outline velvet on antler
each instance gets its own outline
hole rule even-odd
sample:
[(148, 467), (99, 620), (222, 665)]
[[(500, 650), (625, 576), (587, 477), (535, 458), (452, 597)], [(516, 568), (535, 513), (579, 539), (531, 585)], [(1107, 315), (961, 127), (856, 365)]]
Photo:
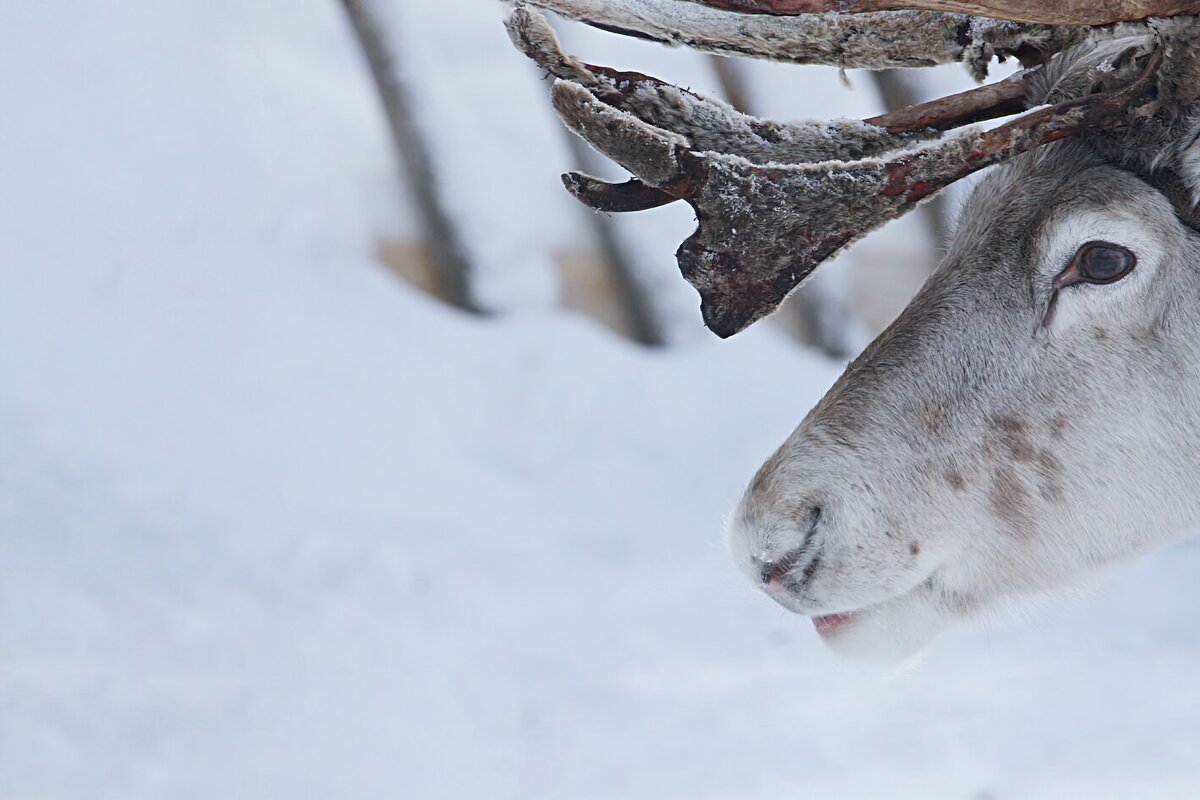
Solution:
[[(1084, 132), (1118, 128), (1155, 115), (1166, 100), (1177, 100), (1179, 85), (1165, 79), (1164, 62), (1195, 61), (1178, 43), (1196, 31), (1196, 25), (1125, 24), (1098, 31), (1024, 26), (975, 20), (966, 27), (976, 36), (1008, 26), (1005, 48), (1020, 49), (1036, 39), (1043, 48), (1039, 64), (1005, 81), (870, 119), (786, 124), (749, 117), (720, 102), (645, 75), (589, 65), (564, 53), (543, 15), (523, 4), (514, 10), (508, 24), (513, 43), (555, 78), (552, 103), (567, 127), (634, 175), (633, 180), (616, 185), (574, 172), (563, 177), (568, 190), (587, 205), (605, 211), (640, 210), (683, 199), (694, 208), (699, 225), (677, 252), (681, 272), (700, 293), (705, 324), (725, 338), (772, 311), (823, 261), (869, 231), (909, 211), (926, 198), (964, 176), (1047, 143)], [(670, 41), (687, 41), (680, 17), (663, 13), (666, 5), (752, 20), (763, 17), (713, 10), (687, 0), (639, 0), (602, 4), (586, 0), (535, 0), (590, 22), (645, 33)], [(913, 25), (930, 26), (945, 15), (883, 12), (860, 16), (853, 24), (869, 32), (871, 57), (840, 39), (834, 55), (887, 63), (910, 51), (899, 37)], [(778, 44), (788, 37), (795, 56), (814, 31), (791, 27), (773, 41)], [(1030, 111), (992, 130), (960, 129), (963, 124)], [(969, 62), (978, 39), (968, 37), (955, 56)], [(823, 15), (840, 21), (842, 33), (849, 29), (851, 16)], [(605, 7), (595, 18), (584, 14), (595, 6)], [(885, 19), (890, 27), (867, 25)]]
[(1200, 14), (1200, 0), (1050, 0), (909, 0), (689, 0), (695, 3), (711, 8), (750, 13), (788, 16), (793, 15), (825, 13), (861, 13), (905, 9), (945, 12), (1019, 22), (1082, 25), (1105, 25), (1122, 21), (1140, 21), (1152, 17), (1165, 17)]

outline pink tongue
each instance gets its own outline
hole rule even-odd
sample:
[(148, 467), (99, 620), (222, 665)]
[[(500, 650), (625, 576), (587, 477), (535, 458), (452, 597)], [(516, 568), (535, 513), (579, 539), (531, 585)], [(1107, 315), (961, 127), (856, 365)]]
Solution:
[(853, 619), (854, 613), (836, 613), (828, 615), (813, 617), (813, 623), (817, 633), (823, 636), (832, 634)]

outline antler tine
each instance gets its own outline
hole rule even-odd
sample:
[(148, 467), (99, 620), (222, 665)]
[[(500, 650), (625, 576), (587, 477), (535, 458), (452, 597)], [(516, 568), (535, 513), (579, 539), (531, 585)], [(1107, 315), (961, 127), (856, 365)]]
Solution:
[(552, 104), (566, 126), (604, 155), (622, 166), (640, 179), (681, 199), (689, 197), (692, 191), (680, 161), (680, 153), (690, 150), (690, 145), (683, 137), (656, 127), (600, 101), (588, 90), (574, 82), (560, 79), (554, 82), (551, 93)]
[(944, 131), (970, 124), (1026, 111), (1031, 105), (1028, 95), (1042, 69), (1038, 68), (1020, 72), (1005, 80), (866, 119), (864, 123), (882, 128), (892, 133), (927, 130)]
[(831, 160), (854, 160), (899, 149), (917, 140), (936, 137), (935, 126), (890, 130), (881, 125), (844, 120), (789, 124), (760, 119), (739, 112), (724, 103), (672, 85), (651, 76), (587, 64), (563, 52), (552, 27), (543, 15), (527, 7), (517, 7), (507, 20), (508, 31), (515, 45), (548, 73), (587, 88), (598, 99), (619, 110), (627, 111), (650, 125), (682, 136), (693, 149), (715, 151), (740, 156), (757, 163), (804, 163)]
[(569, 172), (562, 176), (563, 185), (571, 195), (592, 209), (605, 212), (627, 212), (647, 210), (675, 202), (683, 198), (671, 194), (664, 190), (651, 186), (636, 178), (617, 184), (611, 183), (580, 172)]
[(906, 9), (975, 15), (1004, 20), (1029, 23), (1103, 25), (1124, 21), (1140, 21), (1148, 18), (1200, 14), (1200, 0), (1067, 0), (1063, 2), (1045, 2), (1041, 0), (688, 0), (694, 3), (712, 8), (753, 14), (788, 15), (823, 13), (864, 13)]
[(700, 227), (677, 251), (682, 274), (699, 290), (706, 325), (724, 339), (774, 310), (820, 263), (851, 242), (888, 221), (901, 216), (944, 187), (972, 173), (1045, 144), (1085, 131), (1120, 126), (1139, 113), (1141, 104), (1154, 99), (1156, 71), (1164, 53), (1159, 48), (1151, 54), (1140, 77), (1122, 90), (1066, 101), (1026, 115), (988, 132), (963, 131), (940, 143), (890, 160), (772, 168), (756, 167), (711, 154), (682, 154), (683, 165), (698, 187), (688, 199), (697, 212)]
[[(849, 243), (904, 213), (946, 186), (974, 172), (1062, 138), (1089, 131), (1093, 147), (1128, 136), (1142, 139), (1188, 122), (1170, 109), (1195, 102), (1200, 81), (1180, 81), (1179, 74), (1196, 75), (1192, 44), (1199, 21), (1185, 17), (1115, 25), (1109, 28), (1026, 26), (922, 11), (770, 18), (713, 9), (709, 0), (528, 0), (592, 24), (674, 43), (802, 62), (859, 61), (875, 66), (914, 57), (907, 65), (949, 60), (950, 53), (975, 66), (984, 55), (1044, 45), (1038, 65), (1005, 81), (859, 122), (784, 126), (739, 114), (728, 106), (647, 76), (586, 64), (563, 53), (543, 16), (519, 4), (508, 25), (515, 43), (557, 79), (552, 90), (553, 106), (570, 129), (635, 176), (621, 185), (574, 173), (563, 176), (569, 192), (592, 207), (610, 211), (637, 210), (685, 199), (695, 211), (699, 226), (676, 252), (683, 276), (700, 292), (705, 323), (725, 338), (770, 312), (821, 263)], [(1039, 105), (1045, 106), (989, 131), (954, 130), (965, 124), (1020, 112)], [(898, 43), (914, 24), (923, 26), (914, 39)], [(913, 144), (921, 136), (940, 136), (934, 144)], [(1069, 52), (1054, 52), (1074, 40)]]
[[(944, 131), (964, 125), (1028, 110), (1031, 104), (1028, 94), (1037, 72), (1024, 71), (1005, 81), (867, 119), (862, 123), (893, 133)], [(563, 175), (564, 185), (574, 197), (595, 210), (610, 212), (624, 212), (646, 210), (668, 204), (682, 198), (646, 184), (637, 178), (616, 185), (576, 171)], [(838, 159), (813, 159), (817, 161)]]
[(601, 101), (583, 87), (569, 81), (556, 81), (552, 95), (556, 110), (571, 129), (665, 195), (686, 200), (694, 207), (700, 226), (677, 252), (682, 274), (700, 293), (705, 324), (721, 337), (728, 337), (770, 312), (823, 261), (860, 236), (905, 213), (942, 188), (974, 172), (1050, 142), (1084, 131), (1116, 126), (1127, 122), (1154, 93), (1162, 49), (1151, 52), (1138, 79), (1118, 90), (1069, 100), (1028, 114), (990, 131), (965, 130), (924, 148), (896, 153), (891, 158), (812, 164), (755, 165), (742, 158), (714, 152), (696, 152), (675, 134), (656, 128)]
[[(1028, 70), (1002, 82), (864, 121), (838, 120), (816, 123), (788, 124), (759, 119), (740, 113), (725, 104), (643, 74), (589, 65), (563, 52), (553, 28), (541, 13), (519, 5), (507, 19), (507, 28), (515, 45), (548, 73), (586, 88), (598, 99), (619, 110), (628, 111), (651, 126), (682, 135), (693, 149), (719, 152), (743, 157), (756, 163), (805, 163), (858, 160), (910, 146), (914, 141), (936, 137), (939, 132), (964, 124), (1026, 110), (1024, 95), (1035, 73)], [(586, 205), (601, 211), (634, 211), (657, 207), (680, 199), (635, 179), (618, 185), (578, 173), (568, 173), (563, 180), (569, 192)]]
[(935, 11), (881, 11), (869, 14), (814, 14), (795, 16), (775, 16), (722, 10), (717, 2), (685, 2), (681, 0), (627, 0), (618, 4), (609, 0), (527, 0), (532, 4), (603, 29), (723, 55), (739, 55), (800, 64), (825, 64), (848, 68), (922, 67), (965, 60), (976, 77), (983, 77), (991, 55), (1035, 51), (1054, 53), (1084, 38), (1087, 27), (1027, 25)]

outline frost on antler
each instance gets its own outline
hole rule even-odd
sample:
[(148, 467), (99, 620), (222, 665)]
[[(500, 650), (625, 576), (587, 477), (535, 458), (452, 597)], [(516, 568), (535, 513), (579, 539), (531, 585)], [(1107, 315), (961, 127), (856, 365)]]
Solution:
[(1058, 24), (1103, 25), (1121, 21), (1138, 21), (1153, 17), (1200, 14), (1200, 0), (1050, 0), (910, 0), (689, 0), (695, 3), (713, 8), (750, 13), (777, 15), (790, 15), (824, 13), (861, 13), (900, 9), (913, 9), (973, 15), (1013, 21)]
[(1030, 25), (933, 11), (883, 11), (866, 14), (812, 14), (800, 16), (779, 16), (738, 13), (682, 0), (528, 0), (531, 4), (597, 27), (660, 42), (726, 55), (742, 55), (790, 63), (836, 65), (848, 68), (920, 67), (964, 61), (978, 79), (984, 77), (990, 58), (1033, 50), (1054, 53), (1083, 39), (1087, 29), (1077, 26)]
[[(678, 136), (652, 127), (600, 101), (581, 86), (561, 79), (553, 87), (554, 106), (567, 125), (606, 155), (667, 194), (687, 200), (696, 211), (700, 226), (677, 252), (682, 273), (700, 292), (705, 324), (722, 338), (734, 334), (776, 308), (820, 263), (857, 238), (908, 211), (946, 185), (984, 167), (1085, 128), (1116, 124), (1132, 101), (1125, 93), (1094, 95), (1047, 108), (990, 131), (966, 130), (930, 146), (859, 161), (784, 165), (756, 165), (736, 156), (690, 150)], [(1138, 83), (1125, 90), (1133, 96), (1148, 87)]]
[[(730, 336), (771, 311), (823, 261), (855, 239), (905, 213), (948, 184), (978, 170), (1057, 139), (1089, 131), (1144, 127), (1166, 102), (1196, 97), (1158, 68), (1164, 59), (1174, 67), (1195, 63), (1190, 46), (1197, 25), (1170, 20), (1113, 27), (1088, 34), (1087, 40), (1004, 82), (864, 121), (781, 124), (742, 115), (726, 105), (644, 75), (589, 65), (564, 53), (544, 17), (526, 7), (517, 7), (508, 25), (514, 43), (556, 79), (551, 96), (556, 111), (571, 130), (636, 176), (624, 185), (577, 174), (563, 176), (566, 187), (592, 208), (614, 211), (638, 210), (684, 199), (695, 209), (699, 227), (677, 252), (682, 275), (700, 292), (705, 323), (720, 336)], [(991, 131), (953, 130), (965, 123), (1018, 112), (1049, 103)], [(630, 21), (636, 11), (666, 0), (627, 0), (609, 4), (610, 17)], [(588, 0), (539, 0), (539, 5), (589, 5)], [(661, 18), (636, 29), (664, 28)]]
[(937, 135), (924, 127), (898, 135), (877, 124), (867, 124), (853, 119), (803, 123), (782, 123), (742, 114), (725, 103), (637, 72), (624, 72), (586, 64), (564, 53), (552, 28), (541, 14), (520, 6), (511, 14), (507, 27), (515, 45), (552, 76), (578, 84), (615, 109), (625, 111), (649, 125), (680, 135), (691, 149), (738, 155), (756, 163), (807, 163), (831, 160), (852, 160), (897, 149), (907, 141)]

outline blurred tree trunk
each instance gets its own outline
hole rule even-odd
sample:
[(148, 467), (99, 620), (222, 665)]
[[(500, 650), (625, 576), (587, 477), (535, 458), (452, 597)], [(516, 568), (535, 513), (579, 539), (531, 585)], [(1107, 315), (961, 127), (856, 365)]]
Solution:
[[(661, 323), (646, 289), (639, 279), (630, 250), (621, 239), (611, 217), (601, 212), (584, 209), (604, 263), (616, 290), (629, 335), (643, 345), (657, 347), (665, 345), (666, 339)], [(584, 142), (564, 127), (564, 131), (577, 167), (582, 173), (592, 174), (597, 170), (598, 158)]]
[(396, 153), (408, 177), (409, 188), (422, 219), (426, 243), (437, 272), (439, 296), (462, 309), (480, 311), (473, 299), (470, 284), (470, 266), (455, 225), (444, 208), (422, 135), (415, 123), (404, 87), (395, 70), (395, 63), (370, 0), (343, 0), (352, 28), (365, 56), (388, 121)]

